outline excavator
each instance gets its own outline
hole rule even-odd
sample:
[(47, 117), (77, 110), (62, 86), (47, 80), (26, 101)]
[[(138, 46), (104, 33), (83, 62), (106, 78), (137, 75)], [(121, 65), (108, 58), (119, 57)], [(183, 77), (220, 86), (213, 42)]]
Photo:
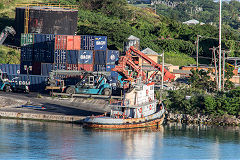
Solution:
[(3, 29), (3, 30), (0, 35), (0, 44), (1, 46), (9, 34), (14, 35), (16, 34), (16, 32), (13, 27), (9, 26), (11, 27), (7, 26)]
[[(140, 77), (141, 77), (143, 82), (148, 82), (152, 81), (159, 71), (162, 72), (162, 65), (157, 63), (150, 58), (146, 55), (140, 51), (135, 48), (136, 47), (131, 46), (127, 52), (126, 50), (126, 55), (120, 57), (117, 65), (111, 70), (117, 72), (122, 76), (126, 78), (125, 80), (128, 81), (132, 81), (137, 79)], [(156, 69), (152, 75), (148, 78), (147, 78), (146, 74), (138, 64), (139, 62), (132, 57), (135, 56), (136, 56), (143, 59), (146, 62)], [(175, 76), (172, 74), (166, 69), (164, 69), (164, 81), (169, 81), (174, 80)], [(133, 70), (135, 72), (129, 72), (129, 70)]]

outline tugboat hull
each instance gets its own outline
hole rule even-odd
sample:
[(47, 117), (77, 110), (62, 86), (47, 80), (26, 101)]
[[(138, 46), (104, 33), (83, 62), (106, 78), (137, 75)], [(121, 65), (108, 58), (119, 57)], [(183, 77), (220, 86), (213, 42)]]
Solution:
[(164, 115), (164, 109), (163, 109), (154, 114), (150, 115), (146, 117), (140, 118), (134, 118), (122, 119), (118, 119), (106, 117), (89, 117), (84, 120), (84, 127), (99, 129), (108, 129), (112, 130), (117, 129), (121, 129), (140, 128), (155, 126), (158, 126), (162, 124), (165, 116)]

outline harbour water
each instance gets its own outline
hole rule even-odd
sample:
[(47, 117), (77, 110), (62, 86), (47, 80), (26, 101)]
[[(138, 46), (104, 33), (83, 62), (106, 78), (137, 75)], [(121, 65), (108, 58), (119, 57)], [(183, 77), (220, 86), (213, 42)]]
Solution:
[(10, 119), (0, 119), (0, 159), (240, 159), (240, 127), (216, 127), (196, 126), (176, 124), (168, 124), (159, 128), (126, 130), (118, 131), (106, 131), (85, 129), (78, 125), (60, 123), (46, 122), (30, 121)]

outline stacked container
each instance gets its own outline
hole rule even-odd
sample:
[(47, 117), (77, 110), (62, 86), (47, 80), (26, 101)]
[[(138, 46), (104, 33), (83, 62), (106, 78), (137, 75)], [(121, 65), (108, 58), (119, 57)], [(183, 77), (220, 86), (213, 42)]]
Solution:
[(68, 51), (67, 56), (67, 70), (78, 70), (93, 71), (93, 51), (89, 50), (70, 50), (72, 51)]
[(94, 70), (97, 71), (106, 71), (106, 63), (107, 47), (107, 37), (105, 36), (95, 36), (94, 39), (94, 54), (95, 58), (94, 63)]
[[(28, 67), (32, 66), (33, 56), (34, 51), (33, 47), (34, 41), (34, 34), (22, 34), (21, 39), (21, 59), (20, 70), (21, 74), (26, 74), (27, 72), (26, 67)], [(31, 71), (28, 72), (31, 74)]]
[(21, 51), (21, 73), (26, 75), (26, 71), (24, 70), (24, 66), (26, 67), (32, 66), (32, 72), (29, 72), (29, 74), (40, 75), (44, 75), (48, 76), (51, 70), (74, 70), (97, 71), (106, 71), (111, 72), (111, 69), (115, 67), (117, 61), (119, 56), (119, 51), (107, 50), (107, 36), (97, 36), (81, 35), (83, 36), (75, 35), (63, 35), (41, 34), (22, 34), (21, 42), (22, 46)]
[(6, 72), (8, 75), (15, 74), (20, 74), (20, 65), (18, 64), (0, 64), (0, 69), (2, 72)]

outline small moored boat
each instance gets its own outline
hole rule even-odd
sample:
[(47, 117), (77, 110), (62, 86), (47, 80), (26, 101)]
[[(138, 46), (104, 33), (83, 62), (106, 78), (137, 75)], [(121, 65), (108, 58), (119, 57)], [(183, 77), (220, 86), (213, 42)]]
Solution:
[(111, 104), (110, 103), (111, 111), (108, 117), (105, 113), (105, 115), (95, 116), (91, 116), (84, 119), (84, 126), (87, 127), (99, 129), (121, 129), (138, 128), (156, 126), (161, 125), (164, 119), (164, 115), (165, 111), (163, 104), (158, 104), (158, 103), (154, 96), (154, 83), (149, 83), (147, 84), (137, 84), (132, 87), (131, 91), (125, 93), (123, 100), (115, 102)]

